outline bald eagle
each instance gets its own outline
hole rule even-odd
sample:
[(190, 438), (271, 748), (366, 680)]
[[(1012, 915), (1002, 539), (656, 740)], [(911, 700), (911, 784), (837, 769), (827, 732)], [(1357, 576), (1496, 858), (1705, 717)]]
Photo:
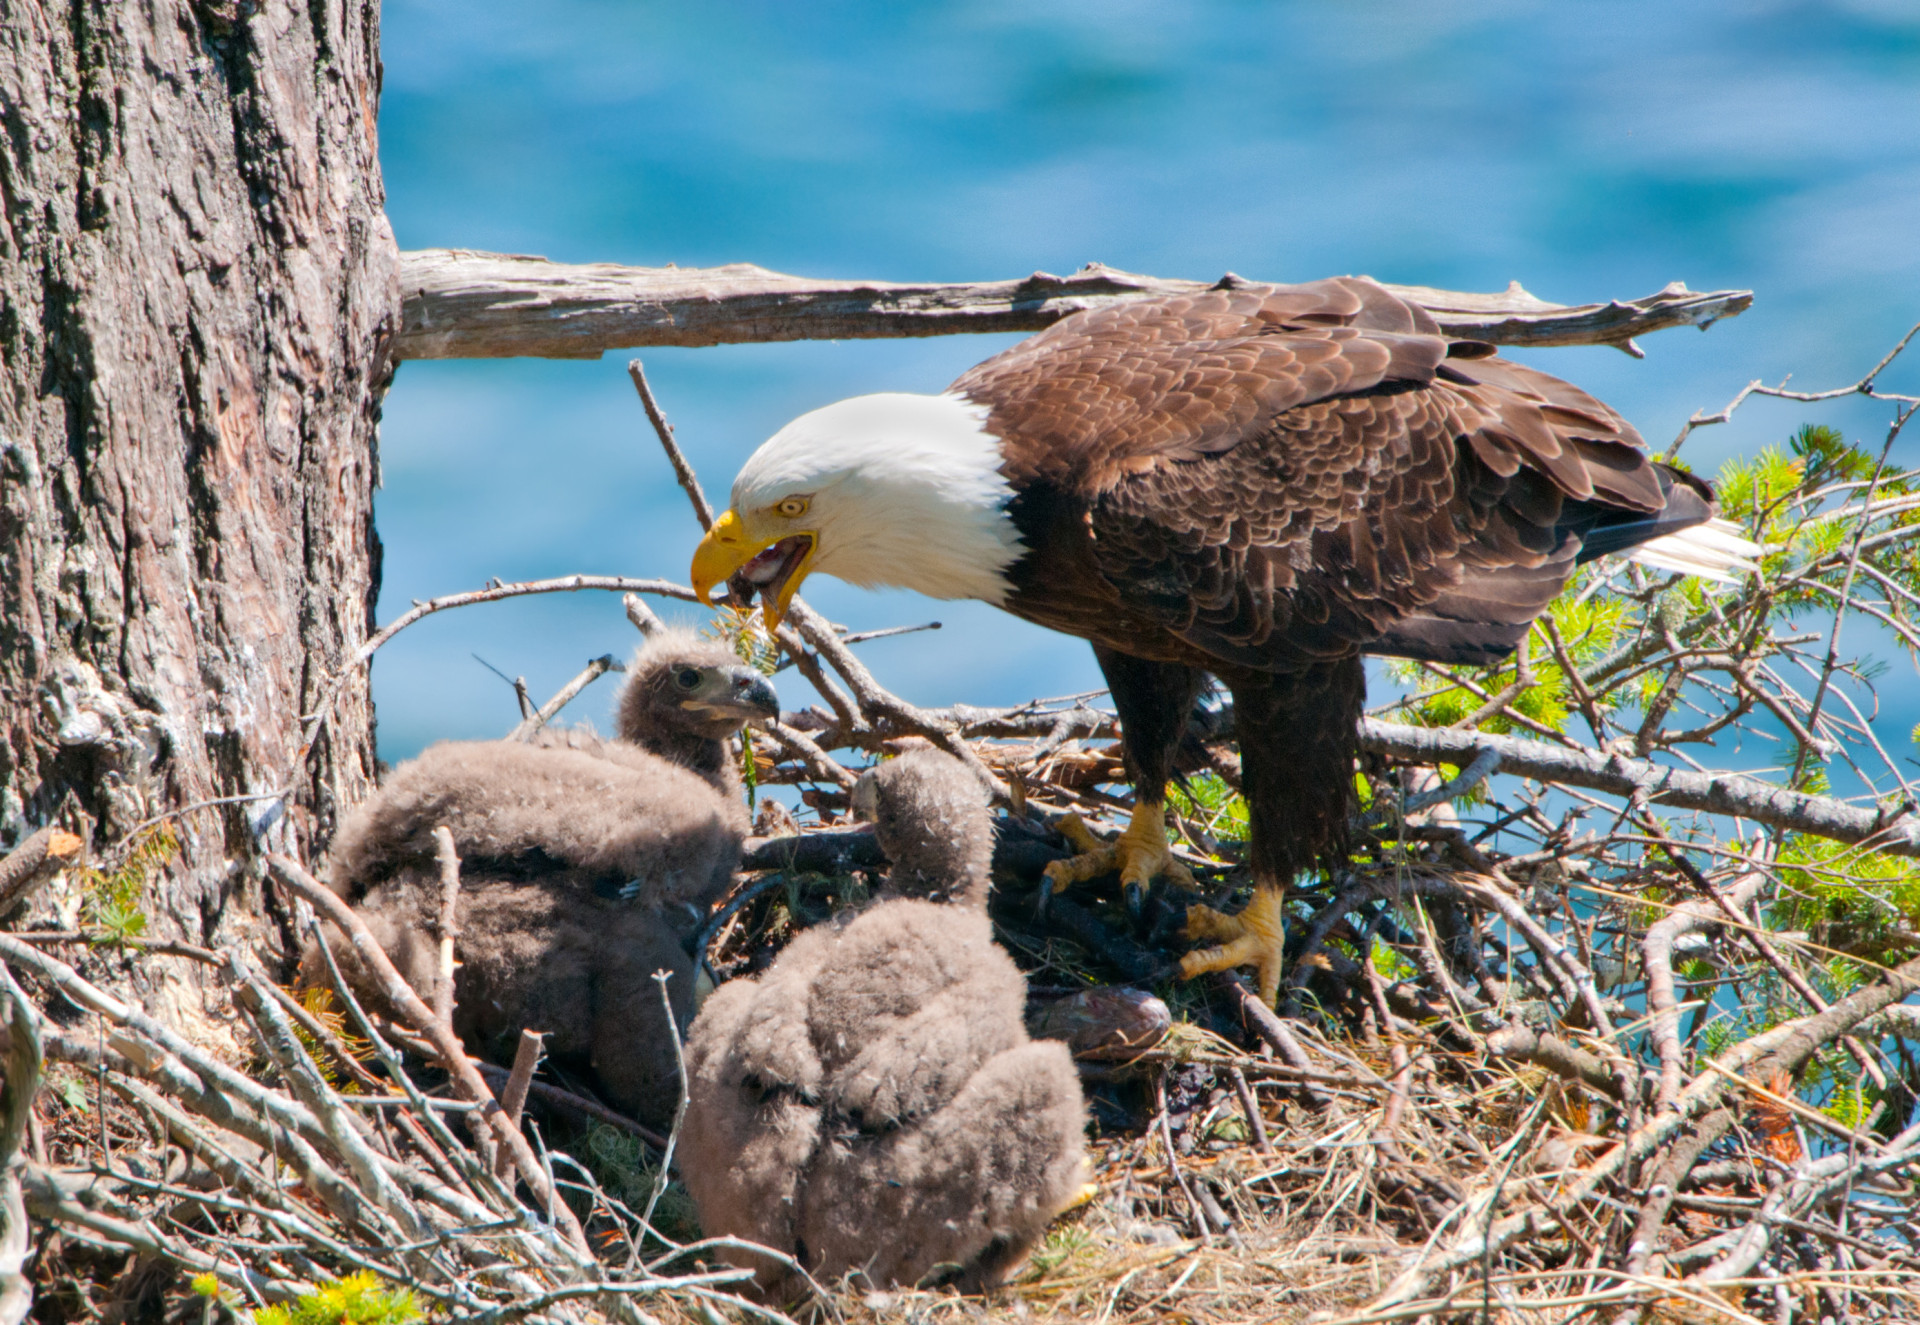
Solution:
[(881, 394), (845, 400), (799, 417), (767, 441), (739, 472), (728, 509), (697, 549), (691, 575), (701, 598), (733, 576), (760, 592), (768, 620), (777, 621), (808, 573), (991, 602), (1024, 619), (1090, 640), (1114, 699), (1137, 805), (1120, 839), (1055, 868), (1055, 885), (1116, 870), (1130, 889), (1181, 870), (1168, 852), (1163, 803), (1175, 748), (1209, 674), (1232, 693), (1248, 809), (1254, 900), (1237, 916), (1191, 907), (1188, 937), (1216, 944), (1185, 956), (1184, 975), (1251, 964), (1269, 1001), (1279, 984), (1284, 886), (1298, 871), (1345, 856), (1366, 653), (1473, 664), (1507, 657), (1582, 562), (1617, 551), (1684, 572), (1723, 576), (1755, 550), (1716, 520), (1711, 488), (1674, 467), (1650, 461), (1638, 432), (1605, 404), (1564, 381), (1498, 357), (1486, 343), (1447, 337), (1426, 310), (1361, 277), (1288, 286), (1229, 283), (1204, 292), (1083, 310), (968, 371), (939, 396)]

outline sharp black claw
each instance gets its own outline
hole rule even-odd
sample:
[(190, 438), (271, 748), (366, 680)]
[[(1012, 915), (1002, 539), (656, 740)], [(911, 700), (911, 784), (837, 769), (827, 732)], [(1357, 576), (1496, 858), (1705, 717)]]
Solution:
[(1124, 886), (1124, 899), (1129, 916), (1137, 925), (1143, 915), (1145, 903), (1145, 890), (1139, 883), (1130, 883)]

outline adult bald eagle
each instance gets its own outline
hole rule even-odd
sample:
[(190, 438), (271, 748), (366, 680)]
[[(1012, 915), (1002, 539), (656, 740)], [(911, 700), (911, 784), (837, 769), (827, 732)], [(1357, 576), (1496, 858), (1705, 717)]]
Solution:
[(1165, 839), (1164, 796), (1174, 750), (1208, 673), (1232, 692), (1249, 809), (1255, 898), (1237, 917), (1192, 907), (1188, 936), (1220, 944), (1187, 954), (1184, 975), (1253, 964), (1269, 1001), (1280, 978), (1283, 885), (1299, 870), (1345, 854), (1367, 651), (1445, 662), (1490, 662), (1509, 655), (1582, 561), (1621, 550), (1688, 573), (1723, 574), (1754, 549), (1717, 524), (1708, 486), (1646, 456), (1638, 432), (1599, 400), (1554, 377), (1494, 356), (1489, 344), (1447, 338), (1427, 311), (1360, 277), (1291, 286), (1241, 285), (1081, 311), (967, 372), (940, 396), (890, 394), (852, 398), (799, 417), (762, 445), (734, 481), (731, 505), (696, 551), (691, 577), (700, 596), (736, 574), (760, 590), (769, 620), (777, 620), (808, 573), (988, 601), (1030, 621), (1090, 640), (1118, 710), (1137, 808), (1119, 840), (1056, 871), (1055, 886), (1117, 868), (1130, 888), (1176, 868)]

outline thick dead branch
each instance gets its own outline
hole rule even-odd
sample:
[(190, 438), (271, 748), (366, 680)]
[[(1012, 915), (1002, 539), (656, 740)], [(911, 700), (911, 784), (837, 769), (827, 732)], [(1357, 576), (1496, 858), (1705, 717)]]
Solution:
[(1736, 773), (1700, 773), (1580, 748), (1559, 747), (1511, 736), (1404, 725), (1364, 718), (1361, 725), (1361, 744), (1365, 750), (1415, 762), (1469, 765), (1487, 751), (1499, 754), (1501, 773), (1632, 797), (1638, 792), (1654, 803), (1744, 818), (1769, 827), (1802, 832), (1904, 856), (1920, 856), (1920, 816), (1892, 816), (1833, 798), (1785, 790)]
[[(775, 273), (746, 263), (700, 269), (561, 264), (530, 256), (434, 249), (402, 253), (403, 325), (394, 347), (395, 358), (597, 357), (607, 349), (823, 339), (844, 339), (1039, 330), (1074, 312), (1111, 302), (1196, 292), (1212, 283), (1143, 276), (1093, 264), (1063, 278), (1042, 272), (1017, 280), (953, 284), (818, 280)], [(1541, 301), (1515, 284), (1499, 293), (1474, 294), (1405, 286), (1387, 287), (1429, 309), (1449, 334), (1505, 345), (1611, 344), (1629, 348), (1633, 337), (1672, 326), (1702, 326), (1746, 310), (1753, 296), (1747, 291), (1692, 292), (1677, 283), (1642, 299), (1564, 306)]]
[[(1641, 942), (1643, 969), (1645, 974), (1651, 1038), (1662, 1066), (1655, 1108), (1675, 1108), (1682, 1082), (1682, 1055), (1672, 961), (1673, 944), (1683, 935), (1692, 934), (1726, 921), (1726, 909), (1705, 898), (1681, 904), (1648, 928)], [(1735, 880), (1724, 897), (1728, 907), (1742, 908), (1753, 898), (1765, 876), (1756, 869)]]
[(1495, 1030), (1486, 1037), (1488, 1051), (1497, 1057), (1519, 1060), (1544, 1067), (1569, 1080), (1577, 1081), (1618, 1103), (1624, 1102), (1620, 1080), (1601, 1059), (1571, 1044), (1559, 1036), (1524, 1025), (1514, 1025)]

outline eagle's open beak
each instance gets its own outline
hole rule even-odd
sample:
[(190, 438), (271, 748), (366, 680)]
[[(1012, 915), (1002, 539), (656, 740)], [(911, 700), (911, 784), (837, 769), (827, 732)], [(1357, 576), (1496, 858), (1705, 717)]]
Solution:
[(696, 549), (691, 566), (692, 586), (700, 602), (708, 602), (713, 588), (738, 575), (760, 592), (765, 620), (770, 630), (781, 622), (812, 560), (817, 543), (817, 533), (809, 530), (766, 538), (749, 532), (743, 520), (730, 509), (717, 520)]

